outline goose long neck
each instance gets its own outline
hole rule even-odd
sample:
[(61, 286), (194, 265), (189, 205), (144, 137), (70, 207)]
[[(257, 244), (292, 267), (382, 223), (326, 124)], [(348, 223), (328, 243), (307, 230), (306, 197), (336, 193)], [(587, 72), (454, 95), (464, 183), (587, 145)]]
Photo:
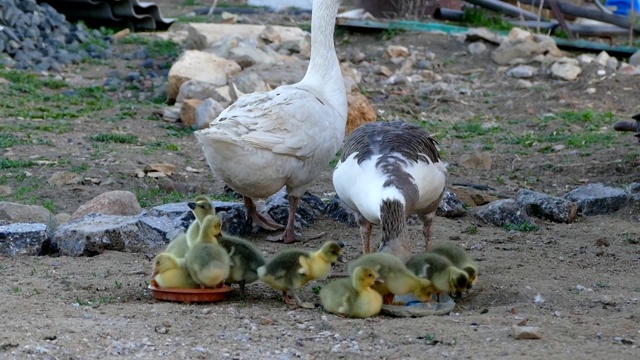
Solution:
[(384, 199), (381, 205), (381, 214), (382, 240), (380, 244), (380, 250), (391, 253), (404, 260), (407, 260), (411, 254), (411, 250), (408, 235), (405, 210), (405, 205), (400, 200), (394, 199)]
[(309, 66), (305, 75), (300, 84), (308, 85), (323, 94), (326, 100), (331, 102), (333, 107), (346, 117), (346, 111), (347, 105), (344, 84), (334, 44), (334, 30), (339, 4), (339, 0), (313, 0), (311, 27), (311, 53)]

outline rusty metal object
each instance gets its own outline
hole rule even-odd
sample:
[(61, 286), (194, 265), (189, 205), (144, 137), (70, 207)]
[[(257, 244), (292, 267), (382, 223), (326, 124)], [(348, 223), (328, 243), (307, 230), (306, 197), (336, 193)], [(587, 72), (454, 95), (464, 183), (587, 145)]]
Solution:
[(632, 117), (635, 121), (635, 122), (626, 121), (618, 122), (614, 124), (614, 130), (619, 131), (628, 131), (635, 132), (635, 137), (637, 137), (639, 142), (640, 142), (640, 114), (637, 114)]

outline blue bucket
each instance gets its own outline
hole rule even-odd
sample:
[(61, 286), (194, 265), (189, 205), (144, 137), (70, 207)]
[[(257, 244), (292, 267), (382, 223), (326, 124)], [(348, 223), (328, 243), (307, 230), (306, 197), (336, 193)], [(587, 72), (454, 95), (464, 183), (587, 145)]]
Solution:
[[(612, 12), (617, 15), (628, 16), (631, 11), (631, 0), (607, 0), (604, 7), (615, 7), (617, 8)], [(633, 0), (633, 10), (635, 14), (640, 15), (640, 0)]]

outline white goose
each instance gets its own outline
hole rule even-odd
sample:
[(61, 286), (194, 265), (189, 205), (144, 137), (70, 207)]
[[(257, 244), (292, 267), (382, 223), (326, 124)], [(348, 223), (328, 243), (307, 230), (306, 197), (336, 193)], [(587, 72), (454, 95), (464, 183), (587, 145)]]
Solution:
[(378, 251), (387, 251), (405, 260), (411, 255), (411, 245), (408, 237), (406, 217), (416, 212), (423, 223), (423, 232), (425, 240), (425, 251), (430, 247), (431, 235), (431, 226), (438, 206), (443, 196), (448, 174), (445, 165), (440, 158), (436, 143), (425, 130), (416, 125), (400, 121), (367, 123), (357, 128), (346, 140), (342, 156), (333, 173), (333, 183), (339, 197), (348, 206), (357, 213), (363, 245), (363, 252), (368, 254), (372, 224), (382, 225), (382, 239)]
[[(289, 215), (284, 234), (268, 240), (290, 243), (300, 240), (294, 230), (295, 212), (300, 199), (312, 181), (316, 178), (338, 151), (343, 142), (347, 115), (347, 103), (345, 90), (333, 39), (334, 26), (340, 0), (314, 0), (312, 12), (312, 45), (310, 62), (305, 76), (299, 83), (281, 86), (269, 92), (258, 92), (241, 96), (235, 103), (226, 109), (205, 129), (195, 132), (195, 136), (202, 147), (207, 161), (214, 174), (219, 177), (233, 189), (244, 196), (247, 218), (263, 228), (273, 231), (284, 227), (274, 222), (268, 214), (258, 214), (252, 198), (265, 198), (275, 193), (285, 186), (289, 197)], [(320, 237), (321, 233), (308, 239)]]

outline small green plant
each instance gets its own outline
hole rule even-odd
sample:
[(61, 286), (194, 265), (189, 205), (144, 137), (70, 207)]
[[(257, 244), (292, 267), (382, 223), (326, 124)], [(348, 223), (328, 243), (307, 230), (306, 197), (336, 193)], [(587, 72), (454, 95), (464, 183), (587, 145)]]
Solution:
[(16, 286), (16, 287), (13, 288), (13, 293), (17, 295), (21, 294), (22, 293), (21, 288)]
[(611, 286), (607, 283), (602, 281), (599, 281), (595, 283), (595, 286), (599, 288), (606, 289), (604, 288), (608, 288)]
[(631, 234), (630, 234), (626, 233), (628, 234), (623, 234), (623, 238), (626, 243), (633, 245), (638, 245), (640, 242), (640, 238)]
[(90, 169), (90, 165), (87, 163), (83, 162), (81, 165), (77, 166), (73, 166), (70, 168), (70, 172), (76, 173), (79, 174), (83, 173), (89, 170)]
[(151, 58), (158, 58), (162, 57), (175, 58), (180, 54), (180, 47), (177, 43), (172, 40), (157, 39), (152, 41), (147, 47), (148, 53)]
[(318, 294), (319, 294), (322, 288), (321, 286), (316, 286), (312, 287), (312, 289), (313, 293), (317, 295)]
[(478, 228), (475, 226), (469, 226), (463, 230), (463, 233), (470, 234), (470, 235), (474, 235), (478, 233)]
[(194, 131), (191, 128), (182, 126), (181, 126), (168, 125), (164, 127), (167, 131), (167, 135), (172, 137), (176, 137), (180, 138), (192, 135)]
[(503, 228), (508, 231), (515, 230), (515, 231), (526, 232), (530, 232), (539, 230), (539, 226), (535, 224), (533, 224), (526, 222), (522, 222), (524, 223), (516, 224), (507, 224), (503, 225)]
[(493, 15), (483, 9), (474, 7), (472, 8), (466, 8), (462, 16), (462, 22), (468, 25), (480, 26), (488, 28), (492, 30), (509, 30), (513, 28), (513, 26), (497, 15)]
[(122, 287), (122, 283), (121, 283), (116, 280), (115, 281), (115, 285), (116, 289), (121, 289)]
[(36, 166), (36, 162), (29, 160), (20, 160), (4, 159), (0, 159), (0, 170), (4, 169), (19, 168), (23, 168)]
[(389, 40), (394, 38), (406, 32), (405, 31), (404, 29), (391, 27), (387, 29), (386, 29), (382, 32), (382, 36), (384, 40)]
[(118, 143), (129, 144), (134, 144), (138, 143), (138, 137), (134, 135), (130, 134), (119, 134), (112, 133), (108, 134), (98, 134), (90, 136), (91, 141), (102, 142)]

